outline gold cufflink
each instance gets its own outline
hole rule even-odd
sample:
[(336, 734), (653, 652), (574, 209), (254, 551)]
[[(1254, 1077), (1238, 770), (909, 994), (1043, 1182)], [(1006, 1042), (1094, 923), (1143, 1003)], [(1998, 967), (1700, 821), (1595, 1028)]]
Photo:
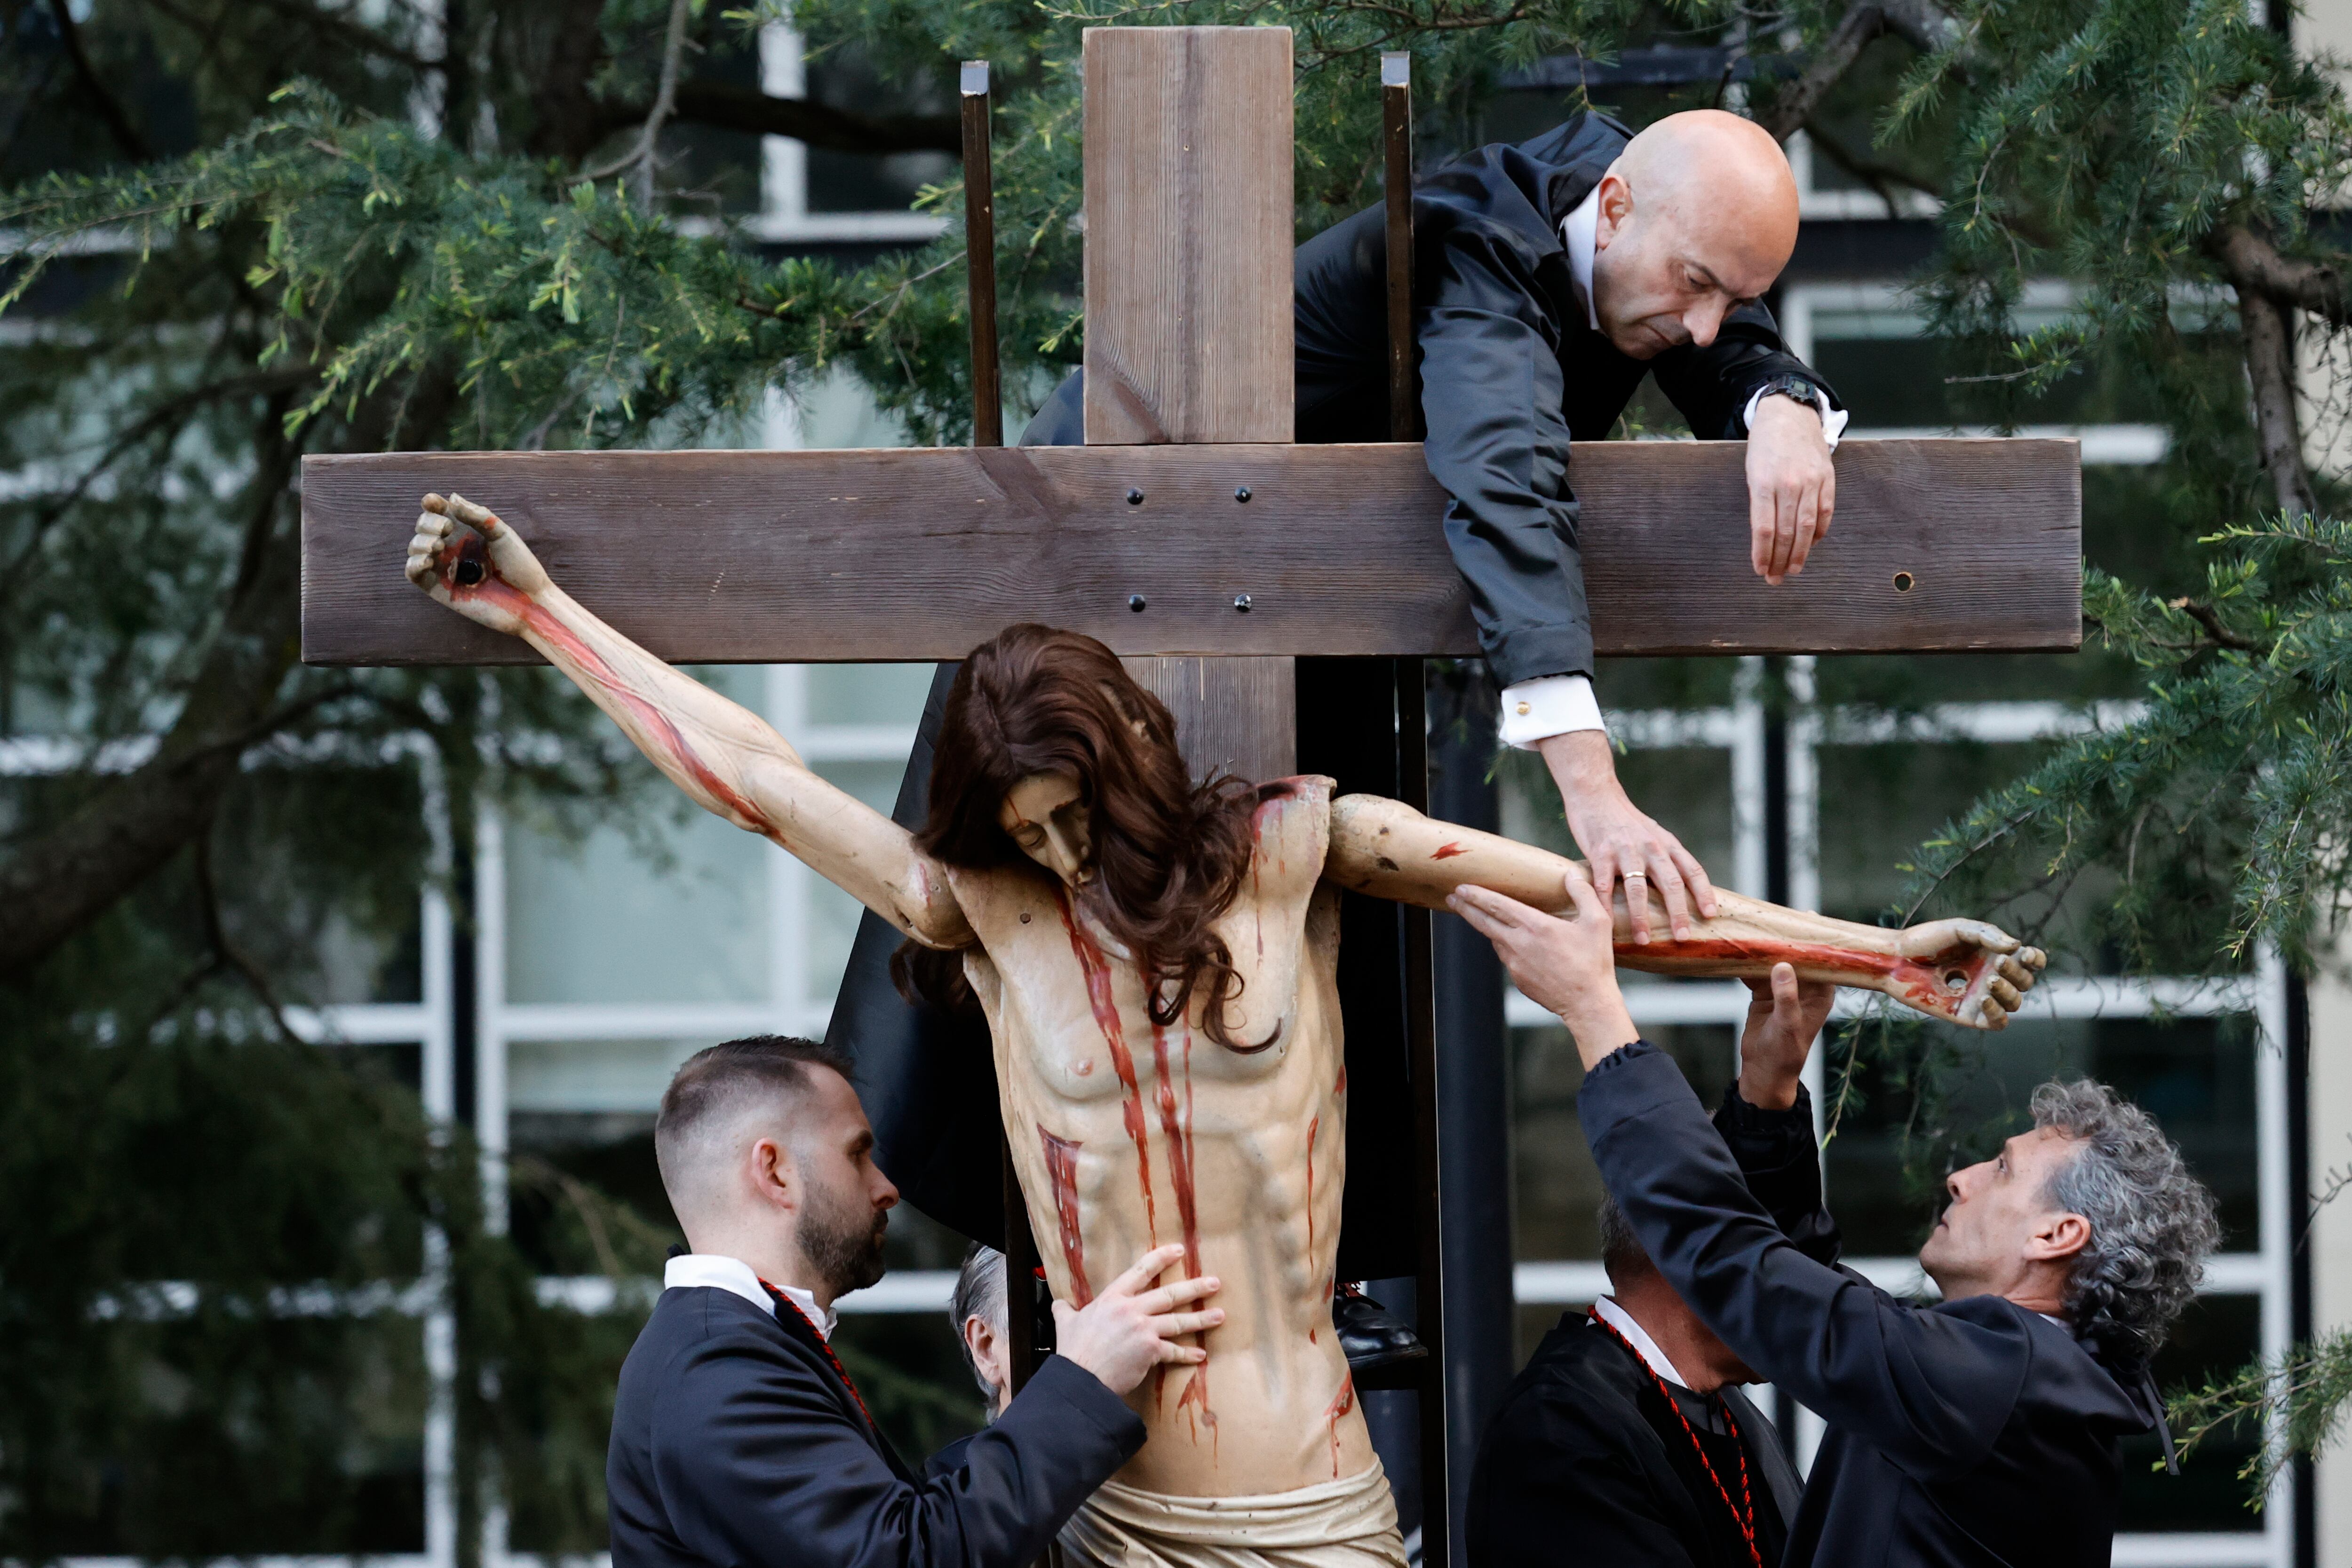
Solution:
[(1531, 712), (1531, 707), (1529, 703), (1523, 701), (1517, 704), (1517, 713), (1524, 716)]

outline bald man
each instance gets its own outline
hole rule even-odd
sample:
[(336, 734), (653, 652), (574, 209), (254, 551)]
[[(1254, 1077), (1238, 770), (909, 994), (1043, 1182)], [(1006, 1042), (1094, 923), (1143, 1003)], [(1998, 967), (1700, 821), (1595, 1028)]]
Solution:
[[(1651, 375), (1701, 439), (1746, 440), (1749, 507), (1746, 539), (1727, 527), (1722, 548), (1745, 550), (1755, 571), (1775, 585), (1799, 571), (1830, 524), (1835, 492), (1831, 454), (1847, 416), (1822, 379), (1789, 352), (1761, 300), (1790, 257), (1800, 220), (1797, 187), (1781, 148), (1757, 124), (1718, 110), (1669, 115), (1640, 132), (1591, 110), (1525, 144), (1486, 146), (1435, 170), (1416, 187), (1415, 325), (1428, 466), (1453, 499), (1444, 521), (1452, 552), (1469, 586), (1487, 666), (1501, 688), (1501, 739), (1543, 755), (1604, 897), (1619, 880), (1650, 883), (1681, 938), (1693, 914), (1713, 915), (1713, 891), (1701, 863), (1624, 794), (1591, 685), (1594, 654), (1580, 568), (1570, 444), (1610, 435), (1643, 376)], [(1297, 440), (1369, 443), (1389, 439), (1384, 208), (1373, 207), (1324, 232), (1297, 253)], [(1072, 377), (1040, 413), (1024, 441), (1058, 445), (1081, 441), (1079, 378)], [(1648, 900), (1635, 895), (1637, 941), (1650, 938)]]

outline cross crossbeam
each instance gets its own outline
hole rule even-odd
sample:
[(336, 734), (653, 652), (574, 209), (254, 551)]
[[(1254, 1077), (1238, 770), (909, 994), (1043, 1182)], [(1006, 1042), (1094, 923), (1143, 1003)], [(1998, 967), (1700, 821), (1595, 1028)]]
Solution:
[[(420, 496), (457, 490), (515, 525), (566, 591), (635, 640), (673, 663), (952, 660), (1013, 621), (1040, 621), (1090, 633), (1127, 655), (1475, 655), (1468, 599), (1439, 527), (1445, 503), (1414, 445), (1306, 446), (1234, 444), (793, 452), (394, 454), (305, 459), (303, 658), (325, 664), (492, 664), (531, 661), (529, 647), (453, 617), (406, 583), (399, 567)], [(1837, 526), (1803, 573), (1773, 589), (1749, 570), (1740, 444), (1591, 443), (1574, 459), (1595, 644), (1605, 654), (2071, 650), (2080, 642), (2078, 449), (2071, 440), (1852, 441), (1840, 446)]]

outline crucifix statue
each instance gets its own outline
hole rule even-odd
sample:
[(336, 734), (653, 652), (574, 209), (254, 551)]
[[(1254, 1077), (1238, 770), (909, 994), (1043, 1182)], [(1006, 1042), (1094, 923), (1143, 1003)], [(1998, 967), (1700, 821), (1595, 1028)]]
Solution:
[[(410, 580), (475, 623), (519, 637), (578, 685), (666, 775), (706, 809), (785, 848), (906, 934), (911, 950), (952, 960), (936, 1000), (969, 991), (990, 1027), (1005, 1131), (1055, 1298), (1084, 1306), (1097, 1284), (1152, 1247), (1181, 1240), (1185, 1277), (1216, 1274), (1226, 1323), (1206, 1335), (1207, 1361), (1158, 1375), (1130, 1396), (1151, 1434), (1141, 1453), (1083, 1507), (1062, 1538), (1067, 1555), (1087, 1564), (1231, 1563), (1282, 1541), (1286, 1563), (1404, 1564), (1396, 1519), (1331, 1320), (1348, 1087), (1336, 977), (1341, 889), (1433, 908), (1466, 883), (1559, 911), (1584, 868), (1543, 850), (1432, 820), (1394, 800), (1333, 796), (1328, 778), (1191, 782), (1171, 714), (1095, 639), (1024, 623), (971, 651), (950, 694), (925, 826), (913, 835), (813, 772), (762, 719), (654, 657), (562, 591), (514, 529), (480, 506), (427, 496), (407, 556)], [(1892, 932), (1725, 895), (1689, 940), (1637, 944), (1621, 900), (1619, 956), (1630, 966), (1669, 973), (1761, 977), (1788, 960), (1806, 977), (1877, 989), (1927, 1014), (1977, 1028), (2000, 1029), (2032, 984), (2042, 956), (1981, 921), (1952, 920)]]
[[(553, 663), (704, 807), (783, 846), (905, 935), (910, 982), (986, 1016), (1003, 1132), (1055, 1296), (1075, 1302), (1157, 1240), (1184, 1245), (1183, 1269), (1224, 1280), (1207, 1360), (1137, 1391), (1150, 1441), (1066, 1538), (1081, 1560), (1231, 1563), (1273, 1539), (1310, 1541), (1330, 1563), (1402, 1563), (1392, 1509), (1330, 1323), (1349, 1097), (1335, 971), (1342, 893), (1430, 910), (1466, 882), (1560, 910), (1576, 862), (1424, 816), (1411, 766), (1393, 800), (1297, 774), (1292, 660), (1308, 654), (1409, 661), (1478, 652), (1466, 595), (1436, 524), (1445, 504), (1413, 444), (1291, 446), (1291, 58), (1285, 28), (1098, 28), (1087, 34), (1086, 446), (770, 453), (392, 454), (306, 461), (304, 657), (323, 664)], [(1769, 590), (1713, 541), (1747, 507), (1736, 443), (1599, 444), (1577, 454), (1595, 641), (1605, 653), (2070, 647), (2079, 639), (2079, 502), (2071, 442), (1848, 441), (1837, 453), (1840, 535), (1802, 577)], [(1762, 976), (1777, 959), (1971, 1028), (2000, 1028), (2032, 984), (2041, 956), (1979, 921), (1883, 931), (1727, 894), (1686, 940), (1636, 943), (1621, 898), (1622, 961), (1668, 974)], [(903, 829), (824, 782), (764, 722), (673, 669), (677, 663), (959, 659), (920, 831)], [(1401, 685), (1393, 742), (1418, 758), (1420, 719)], [(1429, 1026), (1414, 1018), (1412, 1071), (1428, 1115)], [(390, 567), (413, 517), (407, 570), (416, 593)]]

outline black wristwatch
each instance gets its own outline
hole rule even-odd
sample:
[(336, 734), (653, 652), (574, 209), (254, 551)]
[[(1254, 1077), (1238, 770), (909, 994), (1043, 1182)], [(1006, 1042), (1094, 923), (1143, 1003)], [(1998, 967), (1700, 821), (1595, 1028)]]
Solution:
[(1791, 374), (1782, 374), (1765, 383), (1759, 396), (1780, 395), (1789, 397), (1815, 408), (1817, 413), (1826, 415), (1828, 405), (1818, 386), (1803, 378)]

